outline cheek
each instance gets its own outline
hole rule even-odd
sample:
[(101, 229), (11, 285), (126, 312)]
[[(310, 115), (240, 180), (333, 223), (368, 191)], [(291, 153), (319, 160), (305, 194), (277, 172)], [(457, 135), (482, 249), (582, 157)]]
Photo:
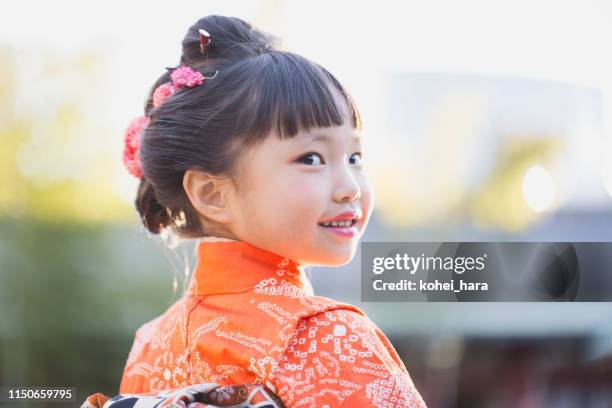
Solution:
[(309, 224), (318, 220), (325, 211), (325, 184), (311, 174), (290, 174), (286, 173), (281, 176), (266, 178), (265, 182), (259, 183), (257, 188), (252, 188), (244, 197), (243, 204), (246, 210), (243, 214), (247, 214), (244, 221), (253, 227), (269, 228), (275, 225), (291, 225), (296, 226)]
[(325, 209), (325, 185), (321, 179), (311, 174), (295, 174), (288, 177), (284, 177), (281, 182), (283, 194), (279, 194), (278, 199), (276, 204), (278, 212), (283, 214), (294, 223), (311, 222), (312, 217), (320, 218)]

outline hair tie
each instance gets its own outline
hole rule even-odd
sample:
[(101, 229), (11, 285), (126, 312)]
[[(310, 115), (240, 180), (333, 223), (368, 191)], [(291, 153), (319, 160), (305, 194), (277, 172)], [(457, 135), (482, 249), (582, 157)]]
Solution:
[[(180, 89), (185, 87), (192, 88), (201, 85), (205, 79), (211, 79), (217, 76), (218, 70), (212, 76), (205, 76), (199, 72), (185, 65), (182, 65), (170, 72), (171, 82), (167, 82), (160, 85), (155, 89), (152, 99), (154, 108), (159, 107), (169, 97), (174, 94)], [(147, 115), (136, 118), (130, 122), (124, 134), (124, 148), (122, 158), (124, 164), (130, 174), (142, 180), (144, 176), (142, 172), (139, 152), (142, 135), (151, 120)], [(208, 43), (210, 43), (210, 37), (208, 37)]]

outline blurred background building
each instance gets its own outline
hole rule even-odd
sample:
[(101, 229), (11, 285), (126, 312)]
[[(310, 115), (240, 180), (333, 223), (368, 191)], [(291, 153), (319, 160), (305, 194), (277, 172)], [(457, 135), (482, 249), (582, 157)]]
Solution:
[[(146, 93), (165, 68), (178, 63), (181, 39), (189, 26), (205, 14), (225, 14), (243, 18), (282, 38), (286, 47), (324, 65), (351, 89), (364, 118), (364, 162), (374, 188), (377, 206), (363, 241), (612, 241), (612, 58), (607, 46), (612, 34), (612, 5), (604, 1), (430, 1), (426, 2), (282, 1), (183, 1), (178, 4), (135, 2), (63, 2), (21, 1), (2, 12), (0, 23), (0, 385), (61, 385), (77, 387), (79, 400), (96, 391), (114, 395), (136, 328), (164, 311), (179, 296), (194, 262), (191, 242), (173, 249), (144, 233), (133, 205), (137, 182), (121, 165), (123, 129), (132, 118), (142, 113)], [(393, 341), (429, 407), (612, 407), (612, 308), (609, 303), (364, 303), (360, 301), (359, 253), (351, 263), (341, 268), (314, 268), (311, 276), (316, 293), (359, 305)], [(601, 276), (610, 274), (608, 257), (601, 259)]]

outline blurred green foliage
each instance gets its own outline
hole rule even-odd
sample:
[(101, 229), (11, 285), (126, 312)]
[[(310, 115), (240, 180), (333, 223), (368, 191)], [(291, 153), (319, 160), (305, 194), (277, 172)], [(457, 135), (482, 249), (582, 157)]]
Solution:
[[(113, 224), (89, 226), (74, 223), (52, 224), (27, 219), (0, 221), (0, 384), (23, 386), (68, 386), (77, 388), (77, 398), (80, 402), (88, 395), (98, 391), (114, 396), (118, 391), (119, 381), (135, 331), (139, 326), (160, 314), (181, 294), (181, 279), (177, 291), (173, 292), (173, 281), (178, 259), (170, 249), (159, 250), (160, 242), (152, 240), (137, 228)], [(48, 406), (58, 407), (57, 402)], [(172, 257), (165, 258), (164, 253)]]

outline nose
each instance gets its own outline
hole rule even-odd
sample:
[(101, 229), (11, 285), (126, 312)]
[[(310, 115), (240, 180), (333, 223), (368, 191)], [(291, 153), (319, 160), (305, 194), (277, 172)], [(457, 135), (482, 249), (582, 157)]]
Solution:
[(351, 168), (348, 166), (342, 166), (339, 172), (335, 186), (333, 197), (334, 201), (339, 203), (346, 202), (352, 202), (361, 197), (361, 187)]

